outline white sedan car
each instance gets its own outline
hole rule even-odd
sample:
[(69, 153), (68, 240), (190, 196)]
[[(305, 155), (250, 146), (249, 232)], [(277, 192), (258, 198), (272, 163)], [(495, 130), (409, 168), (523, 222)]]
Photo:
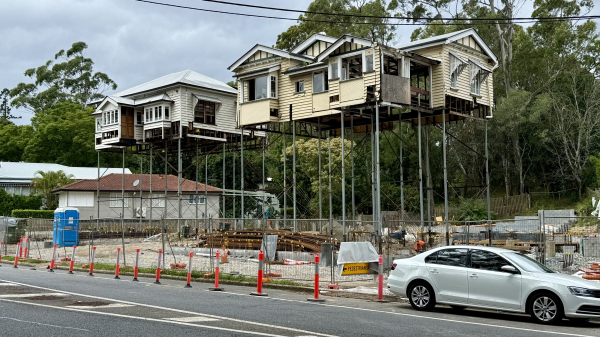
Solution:
[(429, 251), (410, 258), (395, 260), (387, 283), (389, 290), (399, 296), (406, 296), (415, 310), (432, 310), (437, 303), (446, 304), (458, 310), (471, 307), (517, 312), (528, 313), (539, 323), (549, 324), (559, 321), (564, 317), (574, 320), (583, 320), (600, 317), (600, 288), (598, 284), (573, 276), (556, 273), (534, 260), (522, 254), (505, 249), (475, 246), (447, 246)]

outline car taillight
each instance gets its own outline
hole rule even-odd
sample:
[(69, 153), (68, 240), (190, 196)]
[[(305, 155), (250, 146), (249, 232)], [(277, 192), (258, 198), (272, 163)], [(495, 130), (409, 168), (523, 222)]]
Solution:
[(395, 264), (394, 262), (391, 267), (391, 270), (395, 270), (397, 266), (396, 262)]

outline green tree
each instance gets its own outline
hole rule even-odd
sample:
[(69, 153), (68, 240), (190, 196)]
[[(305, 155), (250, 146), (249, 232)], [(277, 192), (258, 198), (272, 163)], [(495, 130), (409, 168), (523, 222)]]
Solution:
[[(67, 51), (61, 50), (55, 55), (54, 60), (49, 60), (42, 66), (26, 70), (24, 75), (34, 80), (34, 83), (20, 83), (10, 91), (10, 96), (14, 98), (11, 103), (14, 107), (27, 109), (34, 113), (52, 108), (56, 103), (68, 101), (72, 101), (84, 106), (92, 100), (101, 98), (103, 92), (109, 89), (115, 90), (118, 85), (103, 72), (93, 72), (93, 59), (85, 57), (85, 50), (89, 47), (83, 42), (75, 42)], [(59, 59), (63, 62), (54, 63)]]
[(61, 186), (66, 185), (72, 182), (73, 176), (66, 174), (61, 170), (55, 172), (51, 171), (46, 172), (38, 171), (35, 173), (41, 177), (32, 178), (32, 186), (34, 194), (42, 197), (44, 202), (44, 208), (51, 210), (58, 208), (58, 199), (56, 195), (52, 194), (52, 191)]
[(228, 85), (236, 89), (238, 89), (237, 82), (233, 81), (229, 81), (228, 83), (227, 81), (227, 85)]
[(0, 92), (0, 124), (6, 124), (10, 123), (10, 119), (19, 119), (22, 117), (18, 116), (15, 116), (11, 115), (11, 108), (8, 101), (9, 97), (9, 90), (5, 88), (1, 91)]
[(23, 160), (23, 154), (30, 140), (33, 136), (34, 131), (32, 127), (27, 125), (18, 126), (11, 123), (6, 123), (4, 124), (0, 123), (0, 161), (6, 161), (17, 162)]
[(34, 131), (33, 135), (26, 147), (23, 156), (24, 160), (30, 162), (51, 162), (71, 166), (94, 166), (97, 162), (97, 157), (94, 147), (94, 119), (89, 116), (94, 110), (90, 107), (83, 109), (78, 103), (66, 102), (56, 104), (53, 108), (41, 111), (31, 120)]
[[(379, 17), (387, 17), (392, 16), (398, 5), (397, 1), (393, 0), (388, 3), (384, 0), (314, 0), (309, 6), (307, 11), (328, 14), (314, 14), (310, 13), (299, 15), (298, 24), (292, 26), (286, 31), (278, 35), (276, 48), (290, 50), (313, 34), (323, 32), (330, 36), (337, 37), (347, 34), (369, 39), (380, 43), (389, 42), (394, 38), (395, 26), (386, 26), (381, 23), (388, 23), (388, 19), (343, 16), (338, 14), (365, 15)], [(320, 22), (307, 21), (303, 20), (314, 20)]]

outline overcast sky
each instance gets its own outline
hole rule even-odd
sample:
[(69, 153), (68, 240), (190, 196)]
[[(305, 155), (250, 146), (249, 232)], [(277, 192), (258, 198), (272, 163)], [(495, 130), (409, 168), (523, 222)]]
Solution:
[[(52, 59), (59, 50), (69, 48), (72, 43), (83, 40), (89, 47), (85, 55), (95, 62), (94, 70), (107, 73), (118, 85), (117, 92), (170, 73), (190, 69), (225, 82), (233, 80), (227, 67), (257, 43), (274, 46), (278, 35), (296, 22), (224, 15), (154, 5), (130, 0), (26, 0), (0, 1), (0, 88), (13, 88), (20, 82), (30, 82), (23, 74), (26, 69), (37, 67)], [(197, 0), (164, 0), (169, 3), (230, 11), (289, 17), (298, 17), (293, 13), (256, 11), (246, 8), (212, 4)], [(305, 10), (312, 0), (234, 0), (240, 2)], [(413, 26), (398, 29), (398, 42), (409, 41)], [(16, 124), (28, 124), (32, 115), (23, 110), (19, 111), (13, 110), (13, 114), (23, 116), (22, 120), (16, 120)], [(527, 1), (521, 10), (521, 15), (531, 15), (531, 1)]]

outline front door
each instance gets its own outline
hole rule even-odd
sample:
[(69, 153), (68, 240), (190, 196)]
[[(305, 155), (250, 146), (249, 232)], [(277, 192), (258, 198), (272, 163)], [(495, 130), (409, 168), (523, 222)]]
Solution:
[(468, 299), (467, 262), (468, 249), (462, 248), (451, 248), (441, 250), (434, 254), (427, 257), (425, 261), (430, 276), (433, 281), (437, 291), (438, 300), (443, 301), (460, 302), (467, 303)]
[(503, 265), (513, 265), (499, 255), (489, 251), (475, 249), (471, 251), (471, 265), (468, 271), (469, 304), (497, 307), (511, 309), (521, 309), (521, 274), (514, 274), (500, 270)]

